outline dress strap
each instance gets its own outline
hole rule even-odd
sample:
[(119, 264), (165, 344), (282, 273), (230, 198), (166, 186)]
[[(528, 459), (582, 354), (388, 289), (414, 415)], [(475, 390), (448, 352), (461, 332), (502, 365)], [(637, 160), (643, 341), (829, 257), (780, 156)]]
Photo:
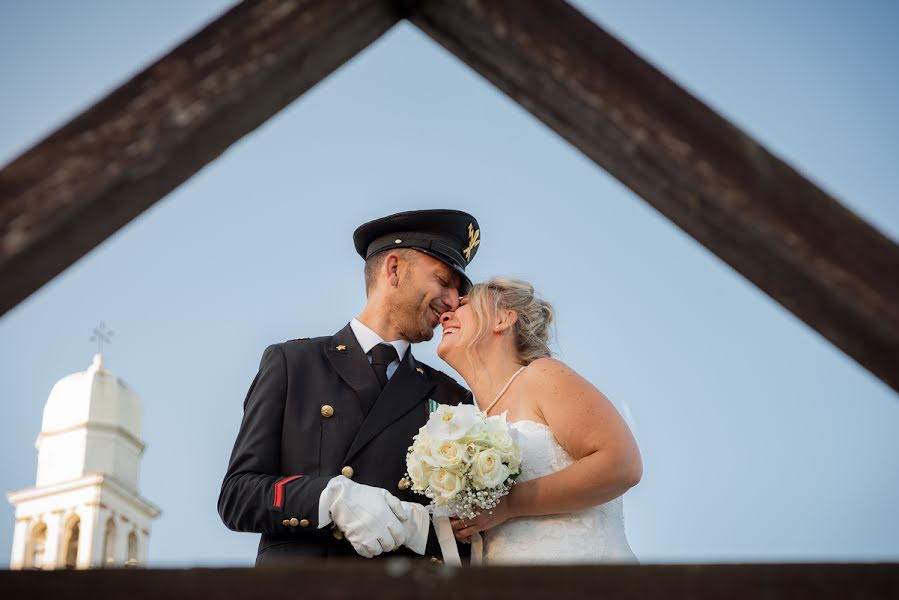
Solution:
[(488, 406), (483, 412), (488, 415), (490, 409), (494, 406), (508, 389), (517, 376), (525, 370), (527, 366), (523, 366), (515, 372), (510, 378), (502, 389), (496, 397)]

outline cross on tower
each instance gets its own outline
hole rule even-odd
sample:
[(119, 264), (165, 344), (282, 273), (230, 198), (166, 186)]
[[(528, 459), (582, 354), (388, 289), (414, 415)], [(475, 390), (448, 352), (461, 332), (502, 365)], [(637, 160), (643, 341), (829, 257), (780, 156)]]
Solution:
[(102, 354), (102, 347), (103, 343), (111, 343), (111, 338), (114, 333), (114, 331), (106, 329), (105, 323), (101, 321), (98, 327), (94, 327), (93, 334), (90, 338), (90, 341), (96, 341), (98, 345), (98, 353)]

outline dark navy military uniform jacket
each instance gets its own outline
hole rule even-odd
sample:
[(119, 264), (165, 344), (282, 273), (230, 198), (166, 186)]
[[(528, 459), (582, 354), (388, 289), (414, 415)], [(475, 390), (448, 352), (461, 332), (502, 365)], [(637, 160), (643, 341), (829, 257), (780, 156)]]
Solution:
[[(383, 391), (349, 324), (334, 336), (291, 341), (267, 347), (244, 403), (244, 415), (219, 496), (218, 510), (226, 526), (237, 531), (261, 533), (256, 565), (272, 564), (301, 557), (316, 558), (358, 557), (351, 545), (331, 526), (318, 529), (319, 496), (330, 479), (342, 473), (363, 484), (384, 488), (402, 500), (427, 504), (428, 499), (411, 491), (401, 481), (406, 471), (405, 456), (414, 436), (429, 416), (429, 400), (447, 404), (472, 403), (471, 394), (451, 378), (414, 359), (410, 347)], [(440, 556), (433, 530), (429, 534), (427, 556)], [(416, 555), (404, 547), (381, 556)], [(365, 401), (375, 399), (373, 408), (365, 415)]]

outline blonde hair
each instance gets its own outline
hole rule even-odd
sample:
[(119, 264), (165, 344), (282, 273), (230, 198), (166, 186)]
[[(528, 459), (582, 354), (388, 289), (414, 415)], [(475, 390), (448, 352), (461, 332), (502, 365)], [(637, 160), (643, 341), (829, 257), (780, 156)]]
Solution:
[(469, 347), (469, 352), (491, 334), (488, 316), (505, 310), (510, 310), (516, 312), (517, 320), (508, 331), (514, 338), (519, 362), (525, 366), (538, 359), (552, 356), (549, 348), (550, 328), (554, 319), (554, 311), (550, 303), (535, 296), (534, 287), (528, 282), (507, 278), (493, 278), (485, 282), (475, 284), (467, 296), (476, 322), (476, 333)]

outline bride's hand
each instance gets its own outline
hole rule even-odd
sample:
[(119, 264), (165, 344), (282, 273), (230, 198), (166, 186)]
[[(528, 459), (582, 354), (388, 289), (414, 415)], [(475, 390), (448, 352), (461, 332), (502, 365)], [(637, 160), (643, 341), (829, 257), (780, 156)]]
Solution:
[(474, 519), (453, 519), (451, 523), (456, 539), (461, 542), (466, 543), (470, 543), (471, 536), (476, 533), (488, 530), (499, 525), (512, 517), (509, 508), (509, 503), (506, 498), (503, 498), (498, 505), (490, 513), (483, 513)]
[(457, 541), (464, 543), (470, 543), (470, 537), (463, 537), (459, 535), (458, 531), (464, 528), (466, 523), (470, 523), (472, 520), (466, 521), (463, 519), (456, 517), (450, 517), (450, 521), (452, 529)]

